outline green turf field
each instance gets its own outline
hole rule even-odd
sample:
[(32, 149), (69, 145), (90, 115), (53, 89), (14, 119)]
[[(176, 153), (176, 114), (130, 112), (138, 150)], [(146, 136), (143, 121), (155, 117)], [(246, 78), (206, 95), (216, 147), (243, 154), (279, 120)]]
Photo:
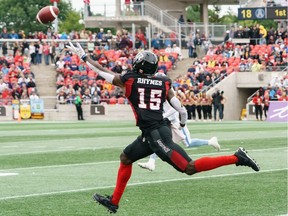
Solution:
[[(118, 158), (123, 148), (132, 141), (139, 133), (133, 122), (69, 122), (65, 123), (53, 122), (37, 122), (27, 123), (23, 120), (22, 123), (0, 123), (0, 216), (41, 216), (45, 215), (58, 216), (95, 216), (109, 215), (105, 209), (93, 202), (92, 195), (96, 192), (103, 194), (111, 194), (113, 190), (119, 163)], [(212, 156), (232, 154), (240, 146), (245, 147), (261, 166), (261, 171), (257, 173), (246, 167), (229, 166), (191, 176), (179, 173), (162, 161), (157, 160), (156, 170), (152, 172), (141, 169), (135, 164), (133, 170), (132, 177), (120, 203), (120, 207), (117, 216), (176, 216), (181, 215), (202, 216), (243, 216), (250, 215), (269, 216), (288, 215), (287, 204), (287, 124), (281, 123), (251, 122), (224, 122), (220, 123), (207, 122), (203, 123), (188, 123), (193, 138), (209, 138), (216, 135), (222, 148), (222, 152), (215, 152), (213, 148), (209, 146), (191, 149), (186, 149), (194, 160), (204, 155)]]

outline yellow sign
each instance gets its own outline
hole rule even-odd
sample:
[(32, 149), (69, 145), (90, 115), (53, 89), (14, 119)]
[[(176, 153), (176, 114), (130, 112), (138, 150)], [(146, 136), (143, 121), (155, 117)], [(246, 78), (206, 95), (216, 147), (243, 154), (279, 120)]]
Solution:
[(27, 119), (31, 118), (31, 114), (30, 101), (28, 100), (21, 100), (20, 103), (20, 115), (22, 119)]

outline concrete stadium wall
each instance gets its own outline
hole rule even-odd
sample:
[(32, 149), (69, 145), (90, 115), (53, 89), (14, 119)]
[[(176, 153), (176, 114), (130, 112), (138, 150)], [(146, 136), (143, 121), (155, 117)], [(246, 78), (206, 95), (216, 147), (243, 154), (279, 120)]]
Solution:
[[(91, 120), (95, 121), (99, 120), (101, 121), (108, 120), (135, 120), (133, 112), (130, 106), (128, 105), (103, 105), (105, 110), (105, 115), (91, 115), (90, 105), (82, 105), (84, 119), (89, 121)], [(77, 114), (76, 109), (74, 105), (60, 105), (59, 104), (58, 109), (45, 109), (44, 118), (45, 121), (70, 121), (77, 120)], [(12, 106), (5, 106), (6, 110), (6, 116), (0, 116), (0, 122), (9, 121), (13, 121), (12, 108)]]
[[(224, 109), (224, 120), (239, 120), (240, 118), (242, 109), (246, 108), (247, 98), (253, 94), (260, 86), (266, 87), (270, 81), (277, 76), (279, 77), (283, 76), (286, 72), (268, 72), (254, 73), (248, 72), (242, 73), (240, 72), (231, 74), (213, 88), (208, 91), (208, 94), (212, 95), (217, 87), (220, 91), (224, 91), (224, 95), (228, 99)], [(99, 120), (134, 120), (134, 115), (132, 110), (129, 105), (103, 105), (105, 110), (105, 115), (91, 115), (90, 105), (82, 105), (84, 113), (84, 119), (96, 121)], [(57, 109), (45, 109), (45, 116), (44, 120), (48, 120), (49, 121), (53, 120), (55, 121), (60, 120), (66, 121), (77, 120), (77, 114), (76, 109), (74, 105), (59, 105)], [(5, 106), (6, 110), (6, 116), (0, 116), (0, 122), (5, 121), (12, 121), (12, 106)]]

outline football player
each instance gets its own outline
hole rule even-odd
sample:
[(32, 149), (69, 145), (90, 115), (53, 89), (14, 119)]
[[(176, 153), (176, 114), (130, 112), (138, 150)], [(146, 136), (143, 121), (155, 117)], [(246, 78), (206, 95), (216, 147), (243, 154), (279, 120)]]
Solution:
[[(163, 117), (164, 119), (168, 119), (170, 123), (170, 127), (172, 132), (172, 139), (174, 143), (178, 143), (182, 141), (185, 145), (187, 148), (209, 145), (213, 146), (216, 150), (220, 151), (220, 145), (219, 145), (217, 137), (212, 137), (212, 138), (208, 140), (202, 139), (195, 139), (197, 138), (192, 139), (191, 136), (190, 132), (188, 129), (187, 125), (181, 128), (179, 118), (179, 114), (166, 100), (163, 105), (163, 111), (164, 109)], [(151, 171), (155, 170), (155, 166), (156, 160), (157, 157), (155, 153), (151, 155), (150, 156), (148, 162), (140, 163), (139, 161), (138, 165), (142, 168), (147, 169)], [(159, 73), (159, 72), (154, 75), (157, 76), (167, 76), (163, 73)]]
[(95, 201), (107, 208), (112, 213), (116, 213), (119, 207), (119, 203), (132, 173), (132, 164), (138, 160), (146, 157), (154, 153), (162, 160), (168, 163), (178, 171), (189, 175), (227, 165), (233, 164), (251, 167), (254, 171), (259, 171), (259, 167), (255, 161), (251, 158), (243, 148), (239, 148), (235, 154), (227, 156), (211, 157), (200, 158), (194, 161), (189, 156), (180, 146), (172, 141), (172, 136), (170, 128), (163, 119), (163, 103), (167, 100), (180, 115), (180, 126), (184, 128), (187, 118), (187, 112), (178, 99), (175, 97), (174, 92), (171, 88), (171, 80), (166, 77), (155, 77), (158, 65), (158, 60), (156, 55), (149, 51), (143, 51), (138, 53), (132, 61), (133, 72), (122, 75), (114, 73), (108, 69), (103, 67), (97, 62), (90, 59), (78, 42), (76, 48), (70, 41), (70, 46), (66, 47), (78, 55), (81, 59), (87, 63), (90, 68), (96, 72), (107, 81), (117, 86), (124, 88), (126, 96), (134, 112), (136, 124), (142, 132), (131, 144), (126, 147), (120, 155), (120, 164), (115, 188), (112, 196), (103, 196), (96, 193), (93, 197)]

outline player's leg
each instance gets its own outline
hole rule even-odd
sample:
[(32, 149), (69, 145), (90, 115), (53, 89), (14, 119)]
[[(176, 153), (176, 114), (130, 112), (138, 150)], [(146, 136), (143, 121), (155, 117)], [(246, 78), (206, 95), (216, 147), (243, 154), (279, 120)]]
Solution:
[(127, 146), (121, 154), (120, 157), (120, 165), (118, 171), (117, 179), (115, 188), (113, 193), (112, 196), (107, 196), (107, 197), (96, 194), (94, 195), (94, 199), (108, 209), (110, 212), (115, 213), (117, 212), (119, 202), (125, 190), (127, 184), (131, 176), (132, 172), (132, 163), (153, 153), (148, 144), (146, 140), (144, 144), (141, 136), (139, 136), (133, 143)]
[(177, 171), (184, 172), (189, 175), (192, 175), (199, 172), (211, 170), (223, 166), (235, 164), (237, 166), (247, 166), (252, 168), (254, 170), (259, 172), (260, 168), (254, 160), (248, 154), (243, 148), (239, 148), (235, 154), (226, 156), (210, 157), (206, 157), (200, 158), (194, 161), (190, 158), (186, 152), (178, 145), (172, 142), (171, 132), (167, 126), (163, 126), (158, 129), (156, 129), (148, 133), (147, 136), (148, 141), (151, 148), (160, 158), (173, 166)]
[(186, 125), (181, 130), (182, 132), (185, 136), (184, 142), (185, 144), (188, 148), (202, 146), (206, 145), (210, 145), (212, 146), (219, 151), (220, 149), (220, 145), (219, 145), (217, 137), (212, 137), (211, 139), (207, 140), (203, 139), (199, 139), (195, 138), (196, 139), (191, 139), (191, 135), (189, 130), (188, 129)]
[(186, 173), (190, 175), (194, 174), (198, 172), (206, 171), (218, 168), (218, 167), (235, 164), (237, 166), (246, 166), (250, 167), (255, 171), (259, 171), (260, 169), (259, 165), (258, 165), (254, 159), (249, 156), (247, 151), (244, 148), (240, 147), (234, 154), (234, 155), (223, 156), (213, 157), (203, 157), (189, 163), (186, 169)]
[(188, 155), (179, 145), (175, 144), (172, 140), (172, 134), (170, 128), (167, 126), (161, 126), (160, 128), (150, 131), (146, 136), (148, 141), (151, 148), (157, 155), (160, 159), (170, 164), (171, 165), (177, 170), (181, 172), (185, 172), (185, 170), (188, 164), (192, 160)]

